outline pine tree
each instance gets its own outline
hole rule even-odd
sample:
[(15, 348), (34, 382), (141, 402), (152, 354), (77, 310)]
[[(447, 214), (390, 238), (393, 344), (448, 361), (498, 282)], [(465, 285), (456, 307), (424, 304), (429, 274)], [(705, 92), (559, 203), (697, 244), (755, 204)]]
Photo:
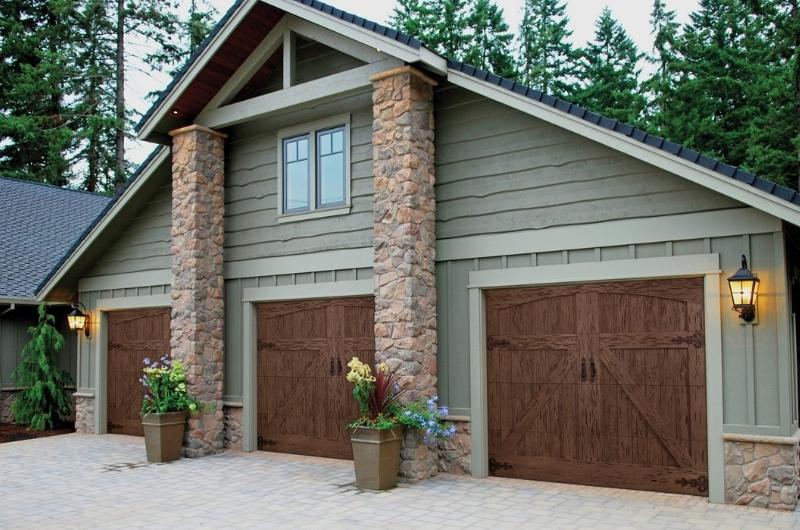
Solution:
[(55, 318), (47, 313), (46, 307), (43, 303), (38, 310), (39, 321), (37, 325), (27, 329), (32, 339), (23, 347), (21, 363), (13, 373), (14, 384), (23, 390), (17, 393), (12, 406), (15, 423), (28, 426), (32, 430), (43, 430), (55, 428), (61, 420), (70, 415), (72, 408), (71, 399), (65, 387), (72, 382), (68, 373), (57, 366), (55, 358), (64, 345), (64, 339), (54, 326)]
[(418, 39), (428, 48), (451, 59), (458, 60), (463, 60), (468, 44), (469, 36), (467, 32), (470, 10), (468, 0), (399, 0), (390, 21), (393, 26)]
[(496, 5), (492, 0), (476, 0), (471, 9), (467, 22), (471, 35), (464, 54), (464, 62), (507, 78), (512, 78), (516, 76), (513, 59), (510, 52), (513, 34), (509, 32), (509, 27), (504, 19), (503, 10)]
[(626, 122), (635, 123), (640, 120), (645, 104), (645, 100), (640, 91), (638, 62), (643, 56), (623, 28), (614, 18), (609, 9), (605, 7), (596, 23), (595, 37), (582, 52), (582, 59), (578, 72), (582, 83), (572, 98), (579, 104), (604, 115)]
[(657, 68), (652, 76), (643, 83), (643, 88), (649, 99), (646, 120), (649, 131), (659, 134), (663, 134), (663, 125), (661, 121), (664, 116), (670, 113), (670, 100), (674, 99), (674, 93), (676, 81), (678, 56), (676, 48), (676, 43), (680, 36), (680, 27), (676, 20), (676, 12), (667, 8), (664, 0), (654, 0), (650, 21), (654, 43), (652, 52), (646, 59)]
[(573, 84), (577, 54), (571, 43), (572, 32), (568, 29), (569, 20), (566, 14), (566, 5), (558, 0), (525, 0), (522, 21), (519, 30), (519, 56), (518, 69), (521, 82), (540, 91), (562, 97), (569, 98), (574, 89)]
[(66, 185), (70, 176), (66, 155), (72, 143), (72, 135), (70, 119), (71, 110), (65, 94), (65, 83), (75, 74), (73, 58), (68, 54), (73, 41), (72, 28), (75, 3), (69, 0), (4, 0), (0, 5), (0, 109), (0, 175), (44, 182), (61, 186)]

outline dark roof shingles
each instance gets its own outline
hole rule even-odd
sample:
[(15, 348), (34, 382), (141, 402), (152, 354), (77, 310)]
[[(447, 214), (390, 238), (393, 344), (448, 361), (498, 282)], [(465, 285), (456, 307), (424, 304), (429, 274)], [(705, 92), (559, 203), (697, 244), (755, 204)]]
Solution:
[(39, 284), (71, 249), (75, 242), (94, 221), (111, 201), (110, 197), (38, 183), (0, 177), (0, 269), (0, 297), (30, 299), (34, 298)]

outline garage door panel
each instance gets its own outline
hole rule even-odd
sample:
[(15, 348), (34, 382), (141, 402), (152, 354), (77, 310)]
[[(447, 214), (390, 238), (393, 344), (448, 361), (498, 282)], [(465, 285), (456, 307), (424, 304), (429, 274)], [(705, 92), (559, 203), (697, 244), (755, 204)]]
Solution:
[(109, 313), (108, 320), (107, 365), (107, 426), (107, 431), (112, 434), (143, 435), (140, 414), (143, 398), (143, 389), (139, 380), (142, 376), (145, 358), (156, 360), (169, 354), (170, 320), (170, 308), (157, 309), (132, 310)]
[(347, 423), (359, 413), (345, 377), (349, 360), (355, 355), (368, 364), (374, 364), (374, 312), (372, 299), (356, 298), (265, 303), (258, 306), (258, 408), (258, 425), (259, 447), (266, 450), (338, 458), (352, 458)]
[[(678, 279), (499, 290), (487, 293), (487, 362), (489, 386), (490, 466), (507, 476), (700, 494), (707, 462), (705, 432), (705, 377), (702, 293), (703, 279)], [(569, 332), (557, 334), (559, 343), (572, 345), (566, 349), (542, 347), (541, 337), (553, 342), (553, 327), (562, 332), (565, 313), (572, 310)], [(494, 400), (515, 407), (511, 417)], [(585, 477), (586, 472), (604, 474), (599, 477)], [(558, 324), (551, 315), (560, 315)]]

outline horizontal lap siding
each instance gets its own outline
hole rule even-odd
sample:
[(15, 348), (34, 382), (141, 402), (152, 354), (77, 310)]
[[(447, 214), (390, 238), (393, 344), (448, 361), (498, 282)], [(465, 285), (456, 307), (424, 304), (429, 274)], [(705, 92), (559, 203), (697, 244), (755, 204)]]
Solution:
[(171, 187), (167, 184), (156, 192), (142, 207), (130, 221), (127, 227), (85, 276), (96, 276), (171, 269), (171, 237), (170, 233), (171, 217)]
[(619, 219), (636, 218), (722, 209), (738, 206), (736, 202), (613, 150), (499, 104), (460, 89), (444, 87), (436, 92), (436, 154), (437, 235), (439, 239), (589, 223)]
[(242, 260), (300, 254), (329, 250), (358, 248), (372, 246), (372, 210), (373, 184), (372, 179), (371, 108), (352, 113), (351, 132), (351, 175), (352, 209), (351, 214), (282, 224), (277, 223), (278, 189), (277, 147), (278, 139), (276, 131), (255, 133), (252, 126), (233, 131), (227, 144), (226, 179), (226, 212), (225, 259), (228, 263)]

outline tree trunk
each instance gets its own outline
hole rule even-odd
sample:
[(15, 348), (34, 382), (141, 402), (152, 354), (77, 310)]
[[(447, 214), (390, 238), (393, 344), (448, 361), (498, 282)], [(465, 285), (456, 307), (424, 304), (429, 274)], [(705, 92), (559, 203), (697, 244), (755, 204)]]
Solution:
[(117, 0), (116, 50), (116, 92), (115, 101), (116, 113), (115, 152), (115, 190), (120, 190), (124, 185), (126, 180), (125, 161), (125, 98), (124, 94), (125, 74), (124, 52), (125, 22), (125, 0)]

